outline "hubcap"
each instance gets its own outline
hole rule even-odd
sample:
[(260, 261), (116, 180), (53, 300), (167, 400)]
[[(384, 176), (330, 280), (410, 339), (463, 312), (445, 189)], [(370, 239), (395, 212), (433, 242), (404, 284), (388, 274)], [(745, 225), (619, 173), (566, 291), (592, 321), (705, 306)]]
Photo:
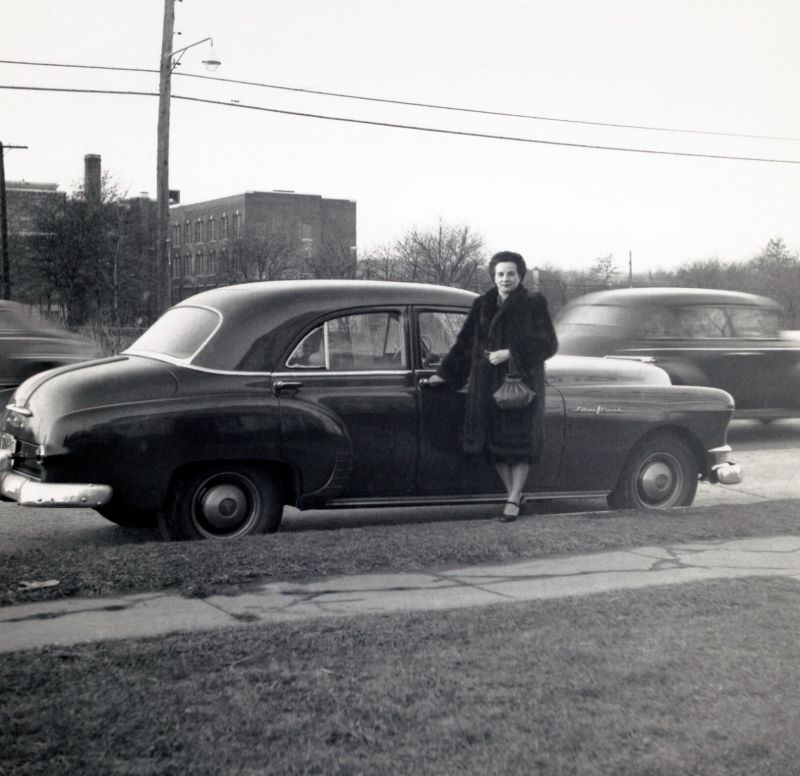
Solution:
[(638, 490), (643, 501), (647, 504), (653, 506), (668, 506), (680, 490), (681, 480), (680, 469), (676, 462), (662, 454), (659, 458), (646, 461), (640, 471), (638, 482)]
[(193, 513), (195, 524), (199, 532), (210, 538), (231, 537), (246, 534), (258, 516), (260, 505), (260, 496), (253, 484), (247, 479), (229, 474), (212, 476), (198, 488)]

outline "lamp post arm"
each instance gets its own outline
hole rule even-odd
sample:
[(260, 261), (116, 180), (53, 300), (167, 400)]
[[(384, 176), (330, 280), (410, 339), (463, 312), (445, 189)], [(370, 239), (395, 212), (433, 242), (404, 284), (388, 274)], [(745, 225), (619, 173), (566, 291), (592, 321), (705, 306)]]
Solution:
[(175, 65), (179, 64), (182, 55), (189, 49), (209, 41), (213, 47), (213, 37), (207, 37), (178, 49), (172, 51), (169, 55), (171, 62), (171, 66), (174, 70)]

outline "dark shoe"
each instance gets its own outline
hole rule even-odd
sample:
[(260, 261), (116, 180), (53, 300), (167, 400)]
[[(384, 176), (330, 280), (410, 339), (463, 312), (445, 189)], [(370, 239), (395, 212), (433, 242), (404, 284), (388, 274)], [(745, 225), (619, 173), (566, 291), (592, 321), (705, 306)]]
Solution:
[(520, 513), (520, 504), (513, 501), (506, 501), (503, 512), (499, 517), (500, 522), (512, 522), (516, 520)]

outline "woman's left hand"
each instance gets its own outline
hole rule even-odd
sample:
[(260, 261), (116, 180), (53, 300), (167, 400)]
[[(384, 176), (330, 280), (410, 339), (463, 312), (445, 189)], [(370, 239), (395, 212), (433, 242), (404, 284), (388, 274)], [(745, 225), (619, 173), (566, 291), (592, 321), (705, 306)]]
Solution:
[(492, 365), (499, 365), (509, 360), (510, 356), (510, 349), (501, 349), (494, 351), (487, 351), (487, 357)]

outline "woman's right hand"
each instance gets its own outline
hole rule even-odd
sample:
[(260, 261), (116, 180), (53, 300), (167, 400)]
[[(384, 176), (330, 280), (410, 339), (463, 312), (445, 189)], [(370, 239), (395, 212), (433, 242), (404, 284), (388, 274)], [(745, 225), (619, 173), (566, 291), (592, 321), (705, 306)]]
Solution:
[(441, 376), (437, 374), (432, 374), (426, 381), (429, 386), (437, 386), (442, 385), (446, 382)]

